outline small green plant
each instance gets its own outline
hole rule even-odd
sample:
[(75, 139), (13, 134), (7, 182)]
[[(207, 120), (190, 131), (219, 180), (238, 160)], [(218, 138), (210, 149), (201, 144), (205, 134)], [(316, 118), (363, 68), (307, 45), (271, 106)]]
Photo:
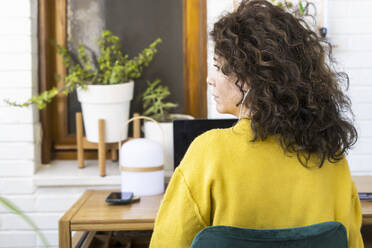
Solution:
[(154, 82), (147, 81), (148, 86), (142, 96), (144, 112), (143, 115), (148, 116), (158, 121), (164, 122), (171, 120), (169, 110), (178, 106), (177, 104), (163, 101), (171, 94), (167, 86), (160, 85), (161, 80), (157, 79)]
[(303, 17), (308, 15), (310, 10), (310, 7), (313, 7), (315, 10), (315, 5), (312, 3), (307, 1), (303, 1), (299, 0), (296, 4), (292, 3), (292, 1), (282, 0), (271, 0), (271, 2), (275, 5), (280, 7), (290, 12), (296, 16), (297, 17)]
[(49, 247), (49, 244), (44, 235), (40, 230), (36, 224), (26, 215), (17, 207), (12, 203), (8, 200), (0, 196), (0, 203), (1, 203), (11, 211), (19, 216), (27, 223), (28, 223), (37, 234), (40, 238), (42, 242), (45, 247)]
[(104, 84), (102, 85), (125, 83), (133, 79), (137, 79), (141, 76), (143, 68), (148, 66), (157, 52), (156, 46), (163, 41), (159, 37), (135, 57), (130, 60), (128, 55), (121, 53), (120, 37), (114, 35), (108, 30), (103, 30), (100, 37), (96, 39), (100, 52), (100, 56), (96, 60), (97, 56), (91, 51), (91, 56), (88, 55), (86, 46), (82, 44), (79, 45), (76, 55), (72, 51), (55, 44), (57, 48), (57, 53), (61, 55), (63, 59), (63, 63), (67, 69), (67, 75), (63, 78), (64, 82), (64, 87), (60, 88), (53, 87), (53, 88), (29, 99), (24, 103), (20, 104), (6, 100), (7, 103), (13, 106), (26, 107), (34, 103), (39, 109), (43, 109), (54, 97), (60, 93), (67, 95), (79, 87), (86, 89), (88, 84)]

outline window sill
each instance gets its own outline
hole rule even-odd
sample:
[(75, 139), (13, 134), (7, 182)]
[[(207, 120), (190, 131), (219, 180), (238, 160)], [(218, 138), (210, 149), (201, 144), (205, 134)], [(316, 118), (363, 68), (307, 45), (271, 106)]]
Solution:
[[(110, 160), (106, 160), (106, 176), (104, 177), (99, 176), (99, 168), (97, 160), (85, 160), (85, 168), (79, 169), (76, 160), (55, 160), (49, 164), (40, 166), (34, 176), (34, 185), (39, 187), (52, 186), (115, 186), (120, 187), (121, 180), (117, 162), (113, 162)], [(372, 192), (372, 174), (368, 173), (352, 173), (352, 177), (359, 192)], [(168, 183), (172, 173), (165, 170), (165, 183)]]
[[(53, 160), (50, 164), (42, 165), (40, 167), (36, 172), (33, 178), (34, 185), (38, 187), (53, 186), (117, 186), (119, 189), (121, 182), (120, 171), (118, 167), (118, 163), (110, 160), (106, 160), (106, 176), (104, 177), (99, 176), (99, 171), (98, 160), (85, 160), (85, 168), (79, 170), (77, 160)], [(168, 183), (172, 173), (165, 171), (165, 182)]]

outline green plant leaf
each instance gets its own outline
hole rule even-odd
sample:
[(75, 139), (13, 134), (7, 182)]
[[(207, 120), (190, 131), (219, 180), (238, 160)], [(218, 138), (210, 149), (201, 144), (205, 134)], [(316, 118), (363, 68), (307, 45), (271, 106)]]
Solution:
[(40, 238), (42, 242), (45, 247), (49, 247), (49, 244), (46, 238), (37, 225), (26, 215), (18, 208), (17, 208), (15, 204), (14, 204), (8, 200), (0, 196), (0, 202), (11, 211), (21, 217), (26, 223), (32, 227), (32, 228), (37, 234)]
[(304, 15), (305, 11), (305, 10), (301, 1), (300, 0), (298, 4), (299, 6), (299, 10), (301, 15)]
[(175, 108), (179, 105), (174, 103), (169, 102), (168, 103), (164, 103), (163, 107), (168, 109), (173, 108)]
[[(56, 48), (57, 53), (62, 57), (63, 64), (66, 66), (67, 72), (66, 76), (57, 75), (57, 80), (63, 81), (63, 87), (58, 89), (52, 89), (52, 91), (45, 91), (23, 103), (18, 103), (7, 100), (6, 103), (12, 106), (26, 107), (34, 103), (39, 109), (43, 109), (59, 92), (67, 95), (79, 87), (85, 89), (87, 84), (117, 84), (127, 82), (130, 80), (138, 78), (142, 75), (143, 68), (148, 66), (153, 59), (157, 51), (156, 47), (163, 41), (159, 38), (157, 39), (144, 49), (135, 57), (130, 59), (128, 55), (122, 53), (120, 38), (108, 30), (102, 30), (100, 37), (94, 39), (98, 45), (100, 53), (99, 58), (93, 51), (89, 57), (86, 51), (87, 47), (83, 44), (80, 44), (76, 52), (61, 46), (54, 41), (52, 43)], [(154, 83), (154, 88), (159, 83)]]
[(157, 79), (152, 82), (146, 81), (148, 86), (142, 95), (143, 105), (144, 110), (143, 115), (151, 117), (159, 121), (163, 121), (167, 120), (169, 115), (168, 110), (177, 107), (178, 105), (174, 103), (168, 102), (163, 102), (170, 94), (169, 88), (160, 84), (161, 83), (160, 79)]

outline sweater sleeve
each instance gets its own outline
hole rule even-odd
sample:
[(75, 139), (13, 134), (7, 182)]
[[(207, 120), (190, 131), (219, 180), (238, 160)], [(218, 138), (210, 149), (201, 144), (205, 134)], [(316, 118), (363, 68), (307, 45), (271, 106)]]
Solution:
[(348, 244), (349, 242), (349, 248), (363, 248), (364, 246), (362, 237), (361, 232), (362, 217), (360, 201), (359, 199), (357, 190), (355, 186), (354, 182), (352, 182), (352, 193), (350, 218), (349, 235)]
[(193, 198), (180, 168), (177, 168), (174, 173), (166, 191), (165, 195), (156, 218), (154, 229), (150, 244), (150, 248), (157, 248), (170, 247), (177, 248), (190, 247), (191, 244), (196, 234), (206, 226), (199, 212), (199, 209)]

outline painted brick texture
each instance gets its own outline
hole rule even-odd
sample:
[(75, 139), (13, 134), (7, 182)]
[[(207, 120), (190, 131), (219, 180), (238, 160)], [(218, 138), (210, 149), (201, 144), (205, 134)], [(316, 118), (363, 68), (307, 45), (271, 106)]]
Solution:
[[(38, 112), (35, 108), (21, 109), (12, 108), (3, 104), (3, 99), (10, 98), (17, 101), (25, 100), (37, 91), (38, 80), (37, 69), (37, 0), (13, 0), (1, 2), (0, 15), (0, 194), (13, 202), (18, 206), (37, 223), (53, 247), (58, 247), (58, 235), (57, 222), (59, 218), (76, 200), (85, 189), (81, 187), (52, 187), (36, 188), (33, 182), (34, 171), (39, 166), (40, 156), (40, 141), (41, 133)], [(372, 7), (372, 1), (366, 0), (330, 0), (329, 24), (330, 36), (334, 44), (338, 46), (335, 50), (335, 56), (339, 63), (339, 67), (346, 71), (350, 77), (350, 89), (348, 93), (353, 101), (353, 108), (356, 118), (356, 123), (360, 132), (359, 142), (349, 156), (351, 170), (355, 173), (372, 174), (372, 168), (369, 161), (372, 161), (372, 128), (372, 85), (369, 78), (372, 71), (372, 45), (372, 16), (369, 12)], [(4, 207), (0, 205), (0, 247), (42, 247), (40, 240), (32, 230), (20, 219)], [(232, 9), (232, 0), (208, 0), (208, 31), (221, 13)], [(218, 114), (208, 91), (208, 101), (209, 117), (231, 117)], [(208, 46), (208, 67), (212, 65), (213, 45), (209, 39)]]

